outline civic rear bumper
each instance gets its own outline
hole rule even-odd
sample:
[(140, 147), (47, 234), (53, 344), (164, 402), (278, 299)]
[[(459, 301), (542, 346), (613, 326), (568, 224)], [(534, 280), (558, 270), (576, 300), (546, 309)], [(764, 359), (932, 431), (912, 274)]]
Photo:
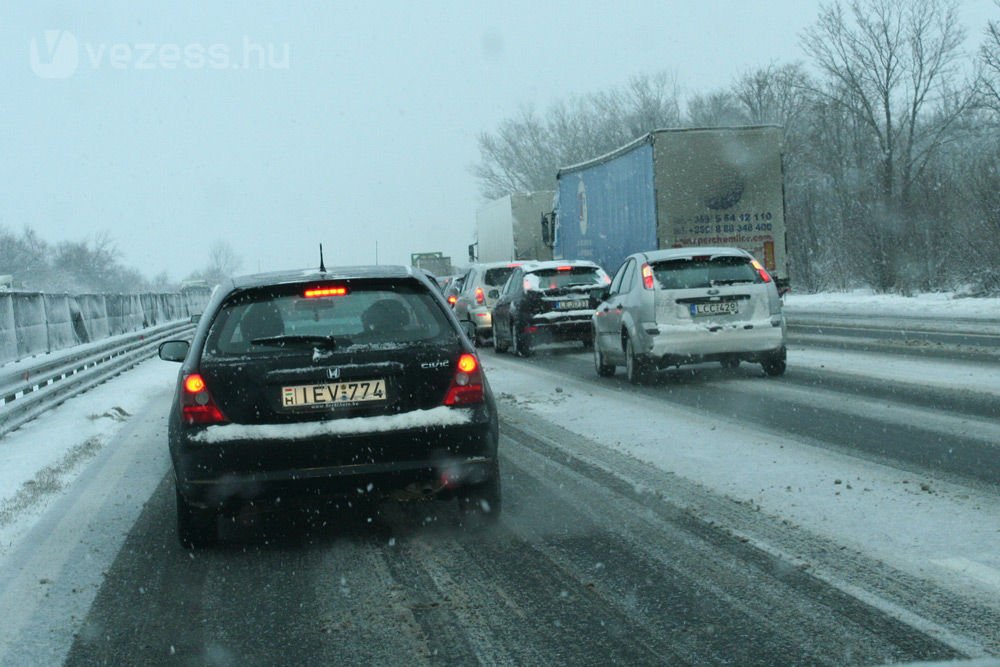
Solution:
[(418, 484), (440, 489), (482, 482), (485, 471), (495, 464), (497, 453), (497, 429), (495, 420), (488, 418), (480, 422), (457, 426), (377, 433), (333, 436), (293, 441), (261, 440), (234, 440), (221, 443), (195, 442), (182, 433), (172, 440), (171, 451), (178, 490), (189, 503), (206, 506), (238, 505), (248, 501), (307, 496), (358, 497), (385, 497)]

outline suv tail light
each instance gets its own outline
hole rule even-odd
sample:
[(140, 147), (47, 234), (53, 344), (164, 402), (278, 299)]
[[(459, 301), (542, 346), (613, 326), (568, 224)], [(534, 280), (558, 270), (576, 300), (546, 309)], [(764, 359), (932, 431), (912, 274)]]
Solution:
[(182, 417), (185, 423), (192, 425), (197, 424), (203, 425), (223, 423), (228, 421), (216, 404), (209, 391), (207, 385), (201, 375), (196, 373), (185, 376), (182, 387), (181, 398)]
[(455, 372), (450, 386), (443, 402), (443, 405), (457, 407), (473, 404), (482, 403), (484, 399), (484, 390), (480, 365), (476, 356), (468, 353), (463, 353), (458, 360)]
[(476, 303), (481, 305), (485, 303), (485, 295), (484, 291), (482, 287), (477, 287), (475, 291), (475, 297)]
[(651, 290), (654, 288), (654, 275), (652, 269), (648, 263), (644, 263), (642, 266), (641, 271), (644, 289)]

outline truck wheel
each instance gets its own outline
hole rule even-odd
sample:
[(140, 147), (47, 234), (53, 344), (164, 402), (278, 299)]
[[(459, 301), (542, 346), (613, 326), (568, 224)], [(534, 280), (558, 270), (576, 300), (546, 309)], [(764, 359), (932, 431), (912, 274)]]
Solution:
[(626, 360), (626, 373), (628, 381), (634, 385), (640, 385), (649, 382), (651, 374), (649, 368), (649, 362), (641, 356), (636, 353), (631, 338), (626, 338), (626, 348), (625, 352)]
[(601, 377), (610, 377), (614, 375), (617, 367), (613, 364), (608, 364), (605, 360), (604, 356), (597, 341), (596, 333), (592, 340), (593, 356), (596, 373)]
[(206, 546), (212, 544), (217, 538), (217, 517), (214, 511), (193, 506), (186, 501), (175, 488), (176, 499), (177, 529), (179, 541), (184, 548), (190, 548)]
[(780, 376), (784, 374), (786, 370), (786, 350), (783, 346), (781, 349), (764, 357), (761, 362), (763, 370), (767, 376), (772, 377)]

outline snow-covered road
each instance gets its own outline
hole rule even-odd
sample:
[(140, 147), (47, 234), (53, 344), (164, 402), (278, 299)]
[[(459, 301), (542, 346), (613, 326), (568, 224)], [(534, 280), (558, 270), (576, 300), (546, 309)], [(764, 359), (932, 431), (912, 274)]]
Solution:
[[(653, 386), (634, 388), (620, 378), (598, 379), (585, 352), (557, 346), (530, 361), (483, 351), (484, 366), (499, 401), (509, 513), (498, 535), (474, 546), (488, 554), (510, 539), (544, 560), (536, 566), (567, 572), (570, 597), (596, 591), (608, 600), (583, 604), (587, 614), (601, 609), (621, 632), (638, 631), (659, 647), (658, 631), (634, 617), (598, 576), (586, 575), (555, 542), (575, 533), (574, 524), (592, 526), (585, 538), (596, 545), (615, 538), (632, 554), (602, 558), (588, 546), (583, 560), (624, 565), (645, 549), (677, 551), (677, 559), (697, 559), (669, 540), (669, 532), (692, 530), (741, 562), (766, 557), (779, 564), (779, 584), (753, 583), (748, 591), (789, 583), (781, 566), (807, 573), (810, 584), (893, 620), (882, 639), (898, 648), (885, 651), (869, 643), (870, 659), (997, 655), (1000, 646), (1000, 478), (989, 477), (1000, 464), (1000, 375), (992, 364), (795, 346), (789, 351), (789, 376), (768, 380), (747, 365), (734, 372), (706, 366), (692, 371), (670, 371)], [(80, 648), (80, 632), (124, 604), (116, 587), (140, 585), (124, 573), (140, 566), (120, 548), (129, 539), (132, 554), (150, 550), (164, 558), (164, 597), (188, 577), (173, 536), (164, 419), (177, 367), (153, 359), (0, 440), (0, 614), (0, 664), (52, 664), (68, 654), (83, 662), (97, 655)], [(473, 553), (463, 537), (415, 532), (397, 519), (379, 524), (390, 541), (372, 545), (366, 533), (346, 546), (412, 596), (429, 576), (438, 591), (456, 586), (469, 571), (453, 569)], [(510, 608), (545, 604), (542, 598), (517, 600), (513, 563), (509, 572), (481, 573), (467, 585), (509, 597)], [(470, 639), (486, 632), (475, 619), (459, 615), (432, 627)], [(549, 654), (535, 646), (513, 654), (508, 646), (483, 646), (477, 656), (528, 660)], [(420, 572), (398, 573), (395, 556), (423, 559)], [(833, 620), (828, 639), (850, 643), (851, 632)], [(498, 632), (514, 632), (516, 615), (495, 619)], [(235, 553), (222, 551), (210, 567), (227, 569)], [(910, 652), (899, 647), (905, 633), (922, 638)], [(26, 637), (46, 638), (27, 654), (20, 648)], [(679, 529), (673, 516), (678, 511), (698, 526)], [(422, 621), (410, 617), (418, 640), (427, 642)], [(969, 450), (990, 460), (962, 460)], [(831, 614), (850, 613), (838, 602)], [(626, 591), (642, 583), (622, 580)]]

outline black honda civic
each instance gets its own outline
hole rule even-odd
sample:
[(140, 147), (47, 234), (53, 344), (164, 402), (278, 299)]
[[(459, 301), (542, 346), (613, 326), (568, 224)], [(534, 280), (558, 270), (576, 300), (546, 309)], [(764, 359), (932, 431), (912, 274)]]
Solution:
[(169, 421), (169, 444), (176, 481), (177, 523), (180, 542), (188, 547), (215, 541), (218, 515), (252, 502), (308, 496), (337, 497), (458, 498), (464, 510), (494, 520), (502, 509), (498, 453), (498, 422), (495, 403), (479, 359), (439, 291), (421, 271), (406, 267), (376, 266), (259, 274), (230, 280), (216, 288), (190, 341), (169, 341), (159, 346), (161, 359), (182, 362)]

